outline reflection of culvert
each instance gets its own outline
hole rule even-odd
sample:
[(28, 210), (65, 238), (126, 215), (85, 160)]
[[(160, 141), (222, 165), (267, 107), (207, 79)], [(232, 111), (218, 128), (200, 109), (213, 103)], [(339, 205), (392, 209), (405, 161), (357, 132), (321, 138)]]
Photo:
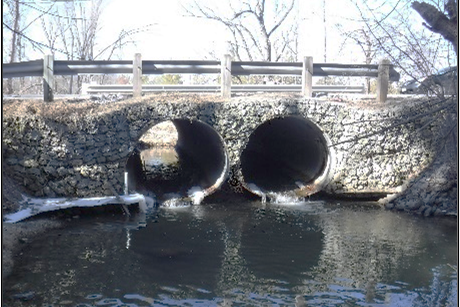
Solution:
[(328, 138), (311, 120), (298, 116), (290, 116), (283, 118), (278, 118), (265, 122), (256, 129), (250, 137), (246, 146), (241, 155), (241, 169), (245, 188), (251, 192), (263, 197), (278, 194), (290, 195), (296, 197), (302, 197), (311, 195), (321, 190), (329, 182), (332, 171), (333, 161), (329, 146), (330, 142)]
[(148, 173), (146, 169), (145, 162), (140, 159), (141, 153), (134, 153), (128, 160), (126, 167), (129, 177), (129, 185), (142, 193), (154, 192), (160, 201), (165, 201), (172, 198), (177, 199), (187, 199), (197, 204), (206, 196), (217, 190), (227, 177), (229, 167), (228, 158), (224, 143), (221, 137), (212, 127), (198, 120), (176, 119), (171, 121), (177, 131), (177, 142), (174, 148), (176, 157), (178, 162), (164, 166), (160, 164), (158, 176), (152, 176), (151, 165)]

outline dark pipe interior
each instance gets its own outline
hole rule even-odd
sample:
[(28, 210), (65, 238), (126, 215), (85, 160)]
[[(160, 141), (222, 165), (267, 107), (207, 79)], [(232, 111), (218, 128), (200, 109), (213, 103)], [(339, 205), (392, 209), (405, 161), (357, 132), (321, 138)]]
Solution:
[(245, 184), (253, 183), (264, 191), (281, 192), (292, 190), (299, 188), (298, 183), (305, 185), (313, 182), (323, 171), (327, 164), (328, 156), (327, 143), (321, 130), (313, 123), (305, 118), (294, 116), (279, 118), (268, 121), (259, 126), (250, 137), (248, 142), (241, 156), (241, 166)]
[(186, 119), (177, 119), (172, 121), (178, 133), (178, 139), (175, 148), (179, 162), (173, 174), (166, 179), (162, 176), (146, 176), (145, 168), (143, 168), (139, 150), (135, 150), (128, 160), (126, 166), (129, 178), (128, 183), (129, 189), (144, 193), (153, 192), (161, 201), (170, 198), (166, 195), (173, 193), (181, 197), (185, 197), (190, 188), (197, 186), (204, 190), (214, 185), (226, 170), (226, 160), (227, 158), (224, 145), (222, 140), (216, 131), (208, 125), (199, 121), (193, 121)]
[(226, 164), (226, 155), (224, 145), (222, 140), (216, 131), (207, 124), (197, 121), (192, 121), (184, 119), (173, 120), (173, 122), (178, 132), (178, 139), (176, 149), (182, 166), (182, 163), (190, 167), (194, 172), (194, 180), (192, 185), (199, 185), (203, 187), (208, 187), (214, 184), (221, 175)]

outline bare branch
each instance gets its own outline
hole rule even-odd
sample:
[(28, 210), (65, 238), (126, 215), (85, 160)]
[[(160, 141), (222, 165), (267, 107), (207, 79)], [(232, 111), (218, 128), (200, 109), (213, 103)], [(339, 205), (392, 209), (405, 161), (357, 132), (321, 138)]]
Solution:
[(290, 7), (287, 9), (285, 13), (282, 17), (280, 21), (278, 21), (276, 25), (268, 32), (268, 36), (271, 36), (281, 25), (290, 13), (292, 10), (294, 6), (294, 0), (292, 0)]
[[(230, 17), (212, 8), (205, 6), (194, 1), (192, 6), (184, 8), (189, 16), (217, 21), (226, 27), (233, 37), (233, 42), (232, 47), (235, 55), (242, 56), (241, 51), (244, 50), (246, 57), (252, 60), (256, 59), (270, 61), (273, 46), (283, 46), (284, 43), (293, 41), (282, 37), (287, 33), (280, 33), (279, 29), (286, 23), (287, 18), (293, 10), (295, 0), (289, 0), (289, 6), (282, 5), (283, 9), (279, 10), (277, 6), (280, 0), (276, 0), (268, 3), (264, 0), (258, 0), (254, 2), (245, 1), (241, 2), (238, 6), (233, 4), (231, 0), (227, 0), (231, 13)], [(274, 20), (275, 24), (271, 26), (267, 21), (267, 13), (275, 14)], [(287, 46), (278, 50), (288, 50)], [(275, 59), (280, 59), (281, 55), (277, 55)]]

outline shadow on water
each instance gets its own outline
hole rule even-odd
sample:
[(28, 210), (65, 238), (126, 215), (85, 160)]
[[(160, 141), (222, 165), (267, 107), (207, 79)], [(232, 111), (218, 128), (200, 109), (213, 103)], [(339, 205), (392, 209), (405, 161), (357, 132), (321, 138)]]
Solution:
[(48, 233), (30, 244), (19, 258), (14, 273), (3, 282), (4, 306), (140, 306), (163, 305), (244, 305), (349, 306), (457, 306), (457, 229), (455, 221), (447, 219), (427, 219), (386, 211), (364, 204), (359, 205), (330, 203), (319, 201), (287, 205), (263, 204), (257, 201), (246, 201), (214, 203), (205, 201), (203, 205), (172, 209), (160, 208), (150, 214), (146, 227), (138, 227), (135, 213), (128, 221), (123, 216), (84, 218), (72, 222), (70, 227)]

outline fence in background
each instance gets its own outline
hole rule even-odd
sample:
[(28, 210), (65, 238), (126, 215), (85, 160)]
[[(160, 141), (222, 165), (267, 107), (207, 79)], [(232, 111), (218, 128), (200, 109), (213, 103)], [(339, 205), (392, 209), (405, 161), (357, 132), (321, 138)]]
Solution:
[[(114, 85), (104, 86), (106, 92), (131, 92), (135, 98), (141, 96), (143, 91), (151, 91), (172, 90), (192, 92), (216, 92), (220, 89), (222, 97), (230, 97), (232, 91), (301, 91), (303, 96), (311, 97), (314, 90), (319, 91), (354, 92), (363, 90), (352, 86), (313, 86), (311, 77), (332, 76), (367, 77), (377, 78), (377, 101), (384, 102), (387, 97), (389, 81), (399, 81), (399, 74), (388, 60), (382, 60), (379, 65), (322, 63), (313, 63), (313, 57), (304, 57), (303, 62), (256, 62), (232, 61), (230, 55), (225, 55), (221, 61), (197, 61), (191, 60), (177, 61), (163, 61), (141, 60), (141, 54), (136, 53), (133, 61), (120, 60), (108, 61), (70, 61), (54, 60), (53, 56), (48, 55), (42, 60), (6, 64), (2, 64), (2, 78), (9, 78), (33, 76), (43, 76), (44, 96), (44, 101), (53, 101), (54, 75), (112, 74), (133, 74), (133, 84), (128, 86)], [(157, 75), (164, 74), (220, 74), (221, 84), (217, 86), (210, 85), (178, 86), (158, 86), (142, 85), (142, 75), (149, 74)], [(301, 85), (272, 85), (268, 86), (252, 85), (231, 85), (232, 76), (247, 76), (249, 75), (273, 75), (302, 76)], [(99, 92), (104, 92), (100, 87)]]

